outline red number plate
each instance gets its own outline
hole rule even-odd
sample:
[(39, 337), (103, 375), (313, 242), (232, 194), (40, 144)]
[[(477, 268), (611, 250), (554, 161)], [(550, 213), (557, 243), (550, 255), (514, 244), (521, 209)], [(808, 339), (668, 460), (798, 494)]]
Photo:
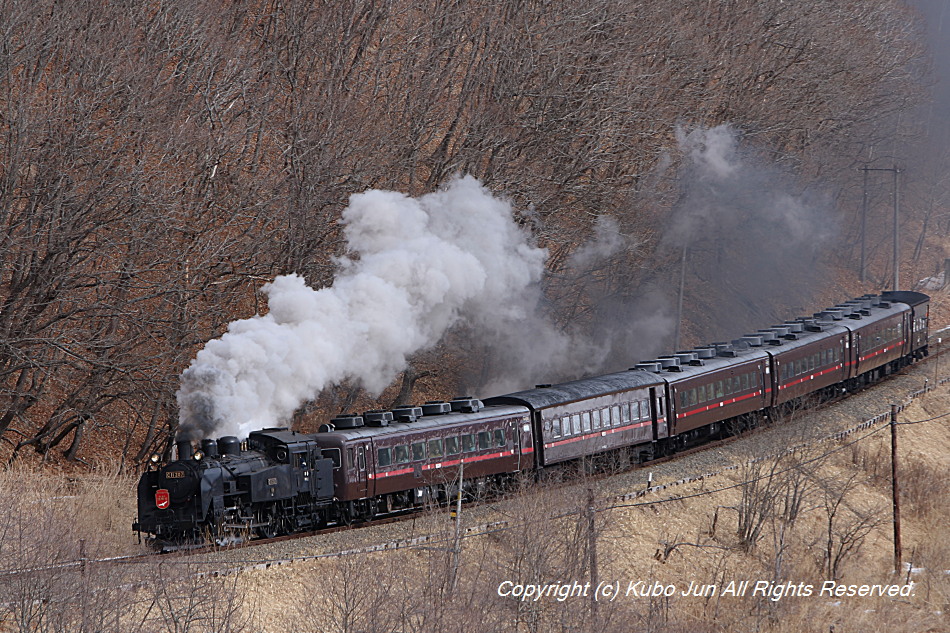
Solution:
[(164, 489), (158, 489), (155, 494), (155, 498), (156, 506), (160, 509), (167, 509), (170, 504), (170, 496), (168, 490)]

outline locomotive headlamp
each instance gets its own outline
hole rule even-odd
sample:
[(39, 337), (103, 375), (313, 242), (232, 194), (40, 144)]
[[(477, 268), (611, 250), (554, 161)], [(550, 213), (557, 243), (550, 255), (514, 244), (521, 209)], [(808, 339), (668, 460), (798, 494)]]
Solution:
[(200, 451), (195, 451), (194, 456), (195, 461), (199, 461), (202, 459), (203, 455), (204, 454)]
[(158, 454), (152, 454), (150, 458), (151, 463), (156, 464), (159, 462), (160, 458)]

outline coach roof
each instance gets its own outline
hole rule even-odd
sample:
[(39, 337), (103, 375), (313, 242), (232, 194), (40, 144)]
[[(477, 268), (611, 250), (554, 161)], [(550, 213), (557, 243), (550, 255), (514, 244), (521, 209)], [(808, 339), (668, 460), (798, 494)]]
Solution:
[(646, 371), (635, 370), (627, 371), (537, 388), (485, 399), (485, 405), (508, 404), (519, 404), (529, 406), (534, 409), (540, 409), (604, 395), (608, 395), (633, 389), (663, 385), (664, 381), (660, 376)]

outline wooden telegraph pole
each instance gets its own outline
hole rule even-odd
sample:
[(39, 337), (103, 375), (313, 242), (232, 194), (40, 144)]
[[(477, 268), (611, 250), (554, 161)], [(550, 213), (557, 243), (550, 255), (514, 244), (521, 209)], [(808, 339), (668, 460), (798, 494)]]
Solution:
[(588, 494), (586, 512), (587, 518), (589, 567), (591, 592), (590, 593), (590, 600), (591, 618), (595, 625), (595, 627), (598, 619), (598, 606), (596, 592), (599, 582), (597, 564), (597, 539), (595, 519), (595, 496), (593, 487), (588, 487)]
[(900, 521), (900, 512), (898, 474), (897, 431), (897, 422), (898, 404), (892, 404), (890, 421), (891, 433), (892, 484), (893, 524), (894, 548), (894, 559), (895, 573), (899, 575), (902, 571), (902, 555)]

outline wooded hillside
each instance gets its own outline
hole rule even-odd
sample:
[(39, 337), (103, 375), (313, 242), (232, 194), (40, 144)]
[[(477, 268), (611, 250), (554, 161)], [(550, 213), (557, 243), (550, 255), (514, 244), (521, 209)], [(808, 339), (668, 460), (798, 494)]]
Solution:
[[(314, 287), (330, 285), (343, 244), (338, 221), (350, 195), (374, 187), (416, 196), (432, 191), (455, 174), (470, 174), (514, 204), (519, 220), (549, 252), (545, 311), (562, 327), (597, 329), (647, 311), (644, 299), (675, 300), (684, 248), (689, 248), (685, 337), (712, 335), (719, 296), (761, 327), (773, 310), (808, 308), (800, 292), (842, 294), (854, 289), (861, 191), (857, 167), (883, 156), (906, 167), (904, 261), (929, 274), (944, 255), (929, 237), (948, 201), (946, 148), (915, 170), (904, 147), (931, 132), (914, 114), (927, 95), (927, 59), (916, 16), (899, 0), (674, 2), (403, 1), (183, 0), (177, 2), (9, 0), (0, 3), (0, 457), (79, 457), (108, 448), (134, 462), (163, 447), (177, 425), (177, 378), (205, 341), (222, 334), (228, 322), (266, 309), (257, 290), (276, 275), (296, 272)], [(767, 264), (796, 274), (822, 261), (827, 274), (793, 293), (778, 287), (764, 307), (751, 304), (762, 286), (742, 284), (734, 267), (767, 237), (741, 228), (788, 226), (756, 215), (765, 189), (808, 208), (807, 221), (835, 227), (832, 239)], [(474, 344), (461, 355), (438, 350), (418, 358), (396, 397), (409, 398), (423, 376), (435, 392), (480, 384), (458, 376), (491, 374), (491, 364), (504, 361)], [(692, 137), (707, 152), (712, 141), (689, 135), (725, 125), (733, 158), (754, 176), (740, 194), (720, 197), (689, 161)], [(872, 205), (886, 205), (870, 230), (870, 284), (887, 284), (886, 181), (874, 185)], [(625, 246), (580, 268), (570, 256), (591, 239), (605, 214)], [(669, 229), (691, 214), (698, 198), (743, 212), (728, 222), (713, 217), (685, 237)], [(328, 407), (353, 403), (353, 389)], [(734, 309), (719, 316), (735, 323)], [(808, 225), (802, 239), (820, 232)]]

